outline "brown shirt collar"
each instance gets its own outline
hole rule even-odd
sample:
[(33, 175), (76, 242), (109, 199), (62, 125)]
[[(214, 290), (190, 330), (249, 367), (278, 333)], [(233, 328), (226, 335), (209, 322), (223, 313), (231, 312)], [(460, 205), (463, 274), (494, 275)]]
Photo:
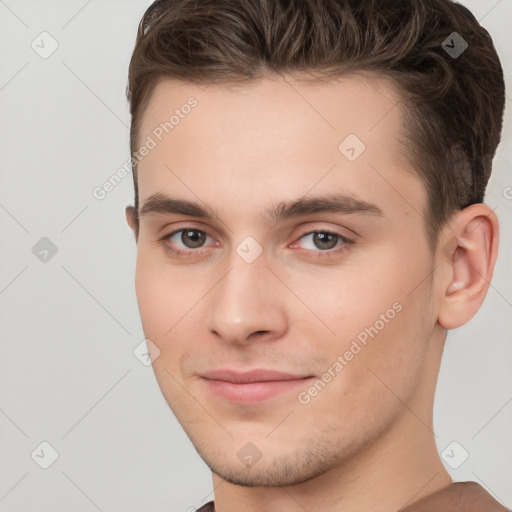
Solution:
[(475, 482), (456, 482), (409, 505), (398, 512), (502, 512), (508, 512), (508, 510), (497, 501), (481, 486)]
[[(397, 512), (512, 512), (497, 501), (481, 486), (475, 482), (458, 482), (452, 484), (413, 503)], [(196, 512), (215, 512), (214, 502), (212, 501), (199, 508)]]

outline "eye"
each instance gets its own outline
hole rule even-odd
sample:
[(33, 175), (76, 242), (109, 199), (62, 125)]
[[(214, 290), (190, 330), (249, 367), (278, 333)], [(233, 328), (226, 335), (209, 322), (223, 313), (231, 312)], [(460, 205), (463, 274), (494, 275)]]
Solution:
[(175, 236), (180, 233), (182, 234), (179, 238), (181, 242), (189, 248), (195, 249), (202, 246), (208, 235), (201, 231), (194, 229), (184, 229), (174, 235)]
[(205, 243), (207, 239), (214, 240), (206, 232), (192, 227), (177, 230), (163, 237), (161, 240), (166, 250), (171, 253), (180, 255), (198, 252), (197, 249), (201, 249)]
[[(339, 233), (323, 230), (325, 231), (314, 231), (304, 234), (299, 240), (299, 241), (294, 243), (291, 247), (297, 247), (300, 241), (304, 241), (300, 246), (301, 248), (318, 253), (331, 253), (346, 249), (349, 244), (354, 243), (350, 239)], [(336, 248), (336, 250), (331, 250)]]

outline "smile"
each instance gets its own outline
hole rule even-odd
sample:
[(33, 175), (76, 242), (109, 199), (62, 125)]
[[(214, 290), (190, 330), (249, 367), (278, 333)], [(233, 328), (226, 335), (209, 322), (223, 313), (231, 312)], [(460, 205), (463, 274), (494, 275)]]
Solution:
[(232, 402), (244, 404), (251, 403), (258, 403), (287, 392), (305, 384), (309, 380), (313, 378), (312, 376), (304, 376), (296, 375), (270, 370), (253, 370), (249, 372), (241, 373), (228, 370), (218, 370), (202, 375), (201, 378), (210, 392), (227, 400)]

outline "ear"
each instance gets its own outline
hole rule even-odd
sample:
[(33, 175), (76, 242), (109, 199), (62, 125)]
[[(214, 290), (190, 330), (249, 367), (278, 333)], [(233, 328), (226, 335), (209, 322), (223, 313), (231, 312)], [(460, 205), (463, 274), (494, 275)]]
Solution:
[(440, 283), (439, 310), (438, 322), (446, 329), (453, 329), (465, 324), (475, 315), (483, 302), (490, 284), (497, 256), (499, 233), (498, 221), (494, 212), (485, 204), (479, 203), (470, 206), (457, 213), (441, 235), (437, 264), (439, 268)]
[(125, 210), (125, 214), (127, 222), (130, 227), (134, 233), (137, 240), (138, 235), (136, 221), (136, 211), (134, 207), (132, 206), (127, 206)]

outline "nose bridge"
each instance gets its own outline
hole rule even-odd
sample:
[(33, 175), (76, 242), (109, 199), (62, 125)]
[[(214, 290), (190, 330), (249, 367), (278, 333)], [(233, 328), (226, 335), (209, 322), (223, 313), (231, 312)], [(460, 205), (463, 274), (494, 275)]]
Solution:
[(224, 339), (233, 343), (245, 343), (252, 333), (266, 331), (268, 336), (280, 336), (285, 326), (284, 311), (275, 293), (270, 294), (270, 290), (276, 291), (271, 282), (274, 277), (267, 267), (265, 256), (261, 254), (251, 261), (242, 250), (248, 247), (242, 243), (230, 256), (228, 264), (229, 270), (212, 291), (209, 310), (208, 328)]

